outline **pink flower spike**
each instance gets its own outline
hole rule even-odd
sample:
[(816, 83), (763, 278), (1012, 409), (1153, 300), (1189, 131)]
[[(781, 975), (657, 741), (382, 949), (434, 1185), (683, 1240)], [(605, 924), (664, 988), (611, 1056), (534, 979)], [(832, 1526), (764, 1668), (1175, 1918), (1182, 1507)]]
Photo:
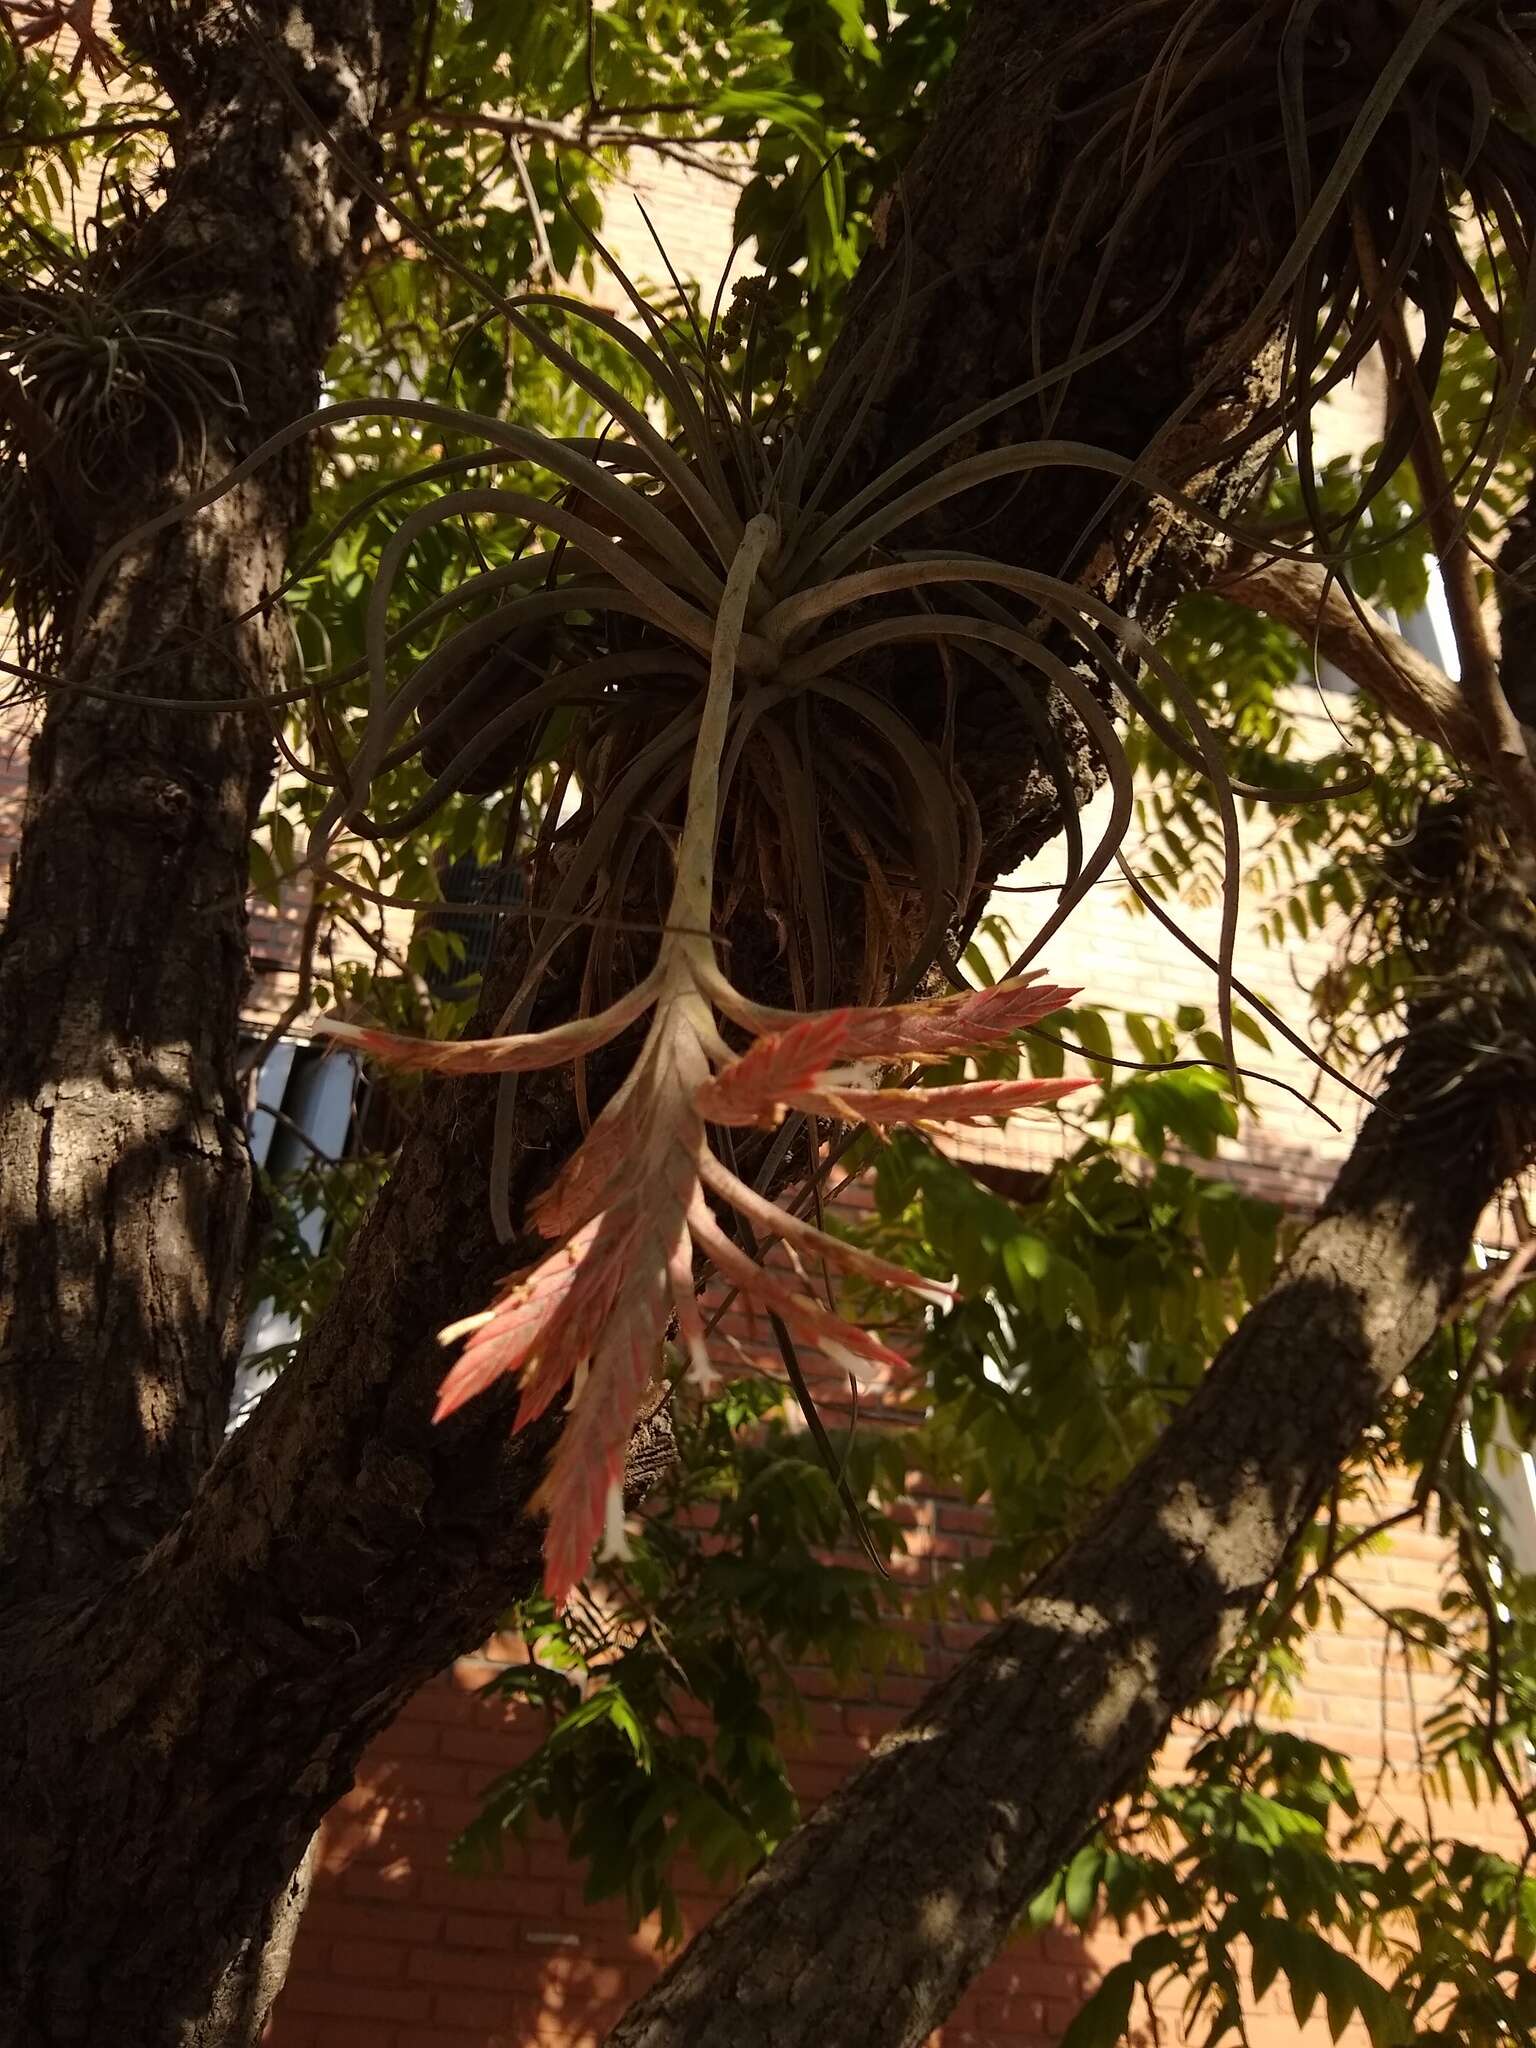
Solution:
[(580, 1395), (569, 1408), (560, 1441), (533, 1505), (549, 1515), (545, 1544), (545, 1591), (560, 1606), (587, 1569), (605, 1524), (611, 1490), (622, 1485), (626, 1448), (645, 1389), (655, 1375), (669, 1302), (665, 1260), (635, 1266), (615, 1302)]
[[(584, 1279), (589, 1293), (595, 1268), (587, 1260), (601, 1230), (599, 1220), (508, 1287), (489, 1312), (443, 1331), (441, 1341), (452, 1342), (466, 1328), (470, 1334), (464, 1351), (441, 1385), (434, 1421), (442, 1420), (503, 1376), (521, 1370), (531, 1357), (538, 1360), (545, 1346), (560, 1340), (560, 1320)], [(543, 1404), (575, 1369), (580, 1357), (572, 1348), (568, 1363), (556, 1355), (552, 1374), (538, 1372), (540, 1380), (557, 1375)]]
[(1031, 1023), (1065, 1005), (1077, 991), (1021, 978), (984, 990), (922, 1004), (834, 1011), (807, 1018), (782, 1031), (762, 1038), (700, 1092), (699, 1106), (708, 1120), (724, 1125), (773, 1124), (783, 1105), (797, 1096), (812, 1093), (827, 1070), (850, 1060), (873, 1059), (882, 1062), (926, 1060), (1000, 1044)]
[(551, 1182), (530, 1203), (529, 1220), (544, 1237), (557, 1238), (587, 1221), (608, 1199), (643, 1142), (642, 1121), (646, 1101), (627, 1083), (608, 1101), (575, 1152)]
[(936, 1305), (947, 1306), (955, 1299), (956, 1290), (868, 1252), (789, 1213), (739, 1179), (711, 1153), (705, 1153), (700, 1171), (704, 1184), (738, 1210), (759, 1234), (780, 1239), (804, 1255), (823, 1259), (828, 1265), (881, 1286), (907, 1290)]
[(1088, 1079), (981, 1081), (943, 1087), (878, 1090), (839, 1090), (834, 1094), (812, 1090), (788, 1096), (787, 1106), (844, 1121), (872, 1124), (915, 1124), (934, 1121), (969, 1122), (1011, 1113), (1020, 1109), (1045, 1106), (1092, 1084)]
[(692, 1240), (685, 1221), (678, 1243), (669, 1258), (668, 1272), (679, 1338), (689, 1358), (688, 1380), (703, 1393), (708, 1394), (721, 1378), (710, 1357), (707, 1335), (695, 1288)]
[(1042, 983), (1034, 973), (996, 983), (993, 987), (912, 1004), (845, 1010), (841, 1058), (926, 1059), (998, 1044), (1069, 1003), (1081, 990)]
[(687, 1218), (695, 1243), (726, 1278), (735, 1284), (750, 1307), (777, 1314), (794, 1334), (823, 1352), (834, 1363), (845, 1369), (848, 1355), (884, 1369), (891, 1375), (904, 1377), (910, 1370), (909, 1361), (870, 1332), (846, 1322), (779, 1275), (758, 1264), (723, 1234), (701, 1196)]
[[(545, 1415), (569, 1388), (562, 1429), (533, 1505), (546, 1515), (545, 1586), (561, 1604), (585, 1572), (601, 1536), (610, 1555), (625, 1549), (623, 1483), (627, 1450), (672, 1317), (693, 1378), (706, 1388), (715, 1376), (695, 1288), (695, 1254), (737, 1287), (747, 1305), (860, 1381), (906, 1374), (909, 1362), (874, 1332), (847, 1321), (815, 1297), (807, 1271), (814, 1264), (947, 1303), (953, 1292), (792, 1215), (733, 1175), (711, 1152), (707, 1122), (770, 1125), (796, 1105), (874, 1124), (973, 1119), (1058, 1099), (1081, 1082), (986, 1082), (907, 1090), (892, 1085), (913, 1065), (1003, 1045), (1076, 994), (1029, 975), (933, 1001), (805, 1015), (762, 1008), (736, 990), (720, 967), (711, 928), (720, 897), (717, 853), (734, 731), (733, 691), (744, 648), (760, 654), (768, 643), (757, 634), (782, 537), (772, 514), (747, 519), (711, 617), (674, 607), (684, 642), (709, 647), (709, 675), (695, 730), (671, 895), (651, 972), (606, 1011), (548, 1028), (460, 1042), (424, 1041), (327, 1020), (321, 1032), (401, 1067), (448, 1075), (521, 1072), (579, 1061), (649, 1015), (649, 1026), (623, 1081), (528, 1216), (552, 1248), (486, 1311), (459, 1321), (443, 1338), (466, 1340), (440, 1391), (440, 1418), (511, 1373), (520, 1376), (516, 1430)], [(783, 1245), (789, 1269), (763, 1267), (720, 1227), (709, 1198), (730, 1204), (754, 1231)], [(757, 1043), (739, 1057), (721, 1033), (721, 1018), (757, 1036)], [(722, 1353), (743, 1355), (729, 1332), (720, 1334)]]

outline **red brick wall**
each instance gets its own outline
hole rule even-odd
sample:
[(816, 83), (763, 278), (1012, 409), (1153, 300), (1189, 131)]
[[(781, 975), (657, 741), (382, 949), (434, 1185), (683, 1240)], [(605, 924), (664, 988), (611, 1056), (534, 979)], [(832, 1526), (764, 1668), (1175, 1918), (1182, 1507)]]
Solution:
[[(274, 2048), (428, 2048), (582, 2047), (595, 2043), (656, 1972), (654, 1945), (646, 1930), (631, 1936), (621, 1911), (584, 1902), (580, 1879), (551, 1831), (508, 1845), (503, 1875), (458, 1877), (444, 1867), (451, 1834), (477, 1810), (477, 1791), (536, 1741), (536, 1729), (474, 1692), (495, 1667), (489, 1659), (465, 1660), (419, 1695), (369, 1754), (357, 1785), (327, 1825), (320, 1870), (272, 2037)], [(1089, 1961), (1075, 1939), (1051, 1935), (1044, 1946), (1005, 1957), (969, 1995), (942, 2037), (946, 2043), (1043, 2042), (1059, 2035), (1088, 1982)], [(803, 1797), (822, 1797), (904, 1711), (896, 1697), (921, 1689), (915, 1680), (893, 1682), (879, 1702), (840, 1700), (829, 1690), (810, 1702), (817, 1748), (794, 1773)], [(690, 1929), (705, 1920), (716, 1901), (702, 1885), (683, 1899)]]

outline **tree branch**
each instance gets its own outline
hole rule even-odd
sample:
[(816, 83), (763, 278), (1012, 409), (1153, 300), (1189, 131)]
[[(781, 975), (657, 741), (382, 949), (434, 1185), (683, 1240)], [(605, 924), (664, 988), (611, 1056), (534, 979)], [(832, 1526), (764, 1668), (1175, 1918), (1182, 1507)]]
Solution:
[[(617, 2026), (609, 2048), (703, 2048), (724, 2009), (738, 2048), (789, 2048), (834, 2035), (842, 2048), (918, 2048), (1100, 1814), (1148, 1768), (1178, 1711), (1198, 1694), (1277, 1574), (1387, 1390), (1428, 1340), (1459, 1283), (1478, 1218), (1509, 1175), (1536, 1157), (1536, 1091), (1525, 1065), (1466, 1084), (1442, 1016), (1421, 1017), (1323, 1212), (1146, 1461), (1001, 1624), (775, 1855)], [(1524, 872), (1507, 886), (1524, 943), (1452, 960), (1501, 997), (1516, 1028), (1533, 964)]]
[(1481, 729), (1456, 683), (1442, 669), (1364, 607), (1357, 610), (1339, 586), (1317, 565), (1289, 560), (1249, 563), (1215, 583), (1213, 593), (1290, 626), (1310, 649), (1315, 648), (1396, 721), (1465, 764), (1480, 765), (1487, 759)]
[(597, 157), (604, 151), (645, 150), (728, 183), (741, 183), (740, 177), (702, 153), (706, 146), (732, 146), (734, 138), (669, 137), (647, 128), (620, 123), (563, 122), (522, 114), (497, 114), (481, 110), (462, 110), (427, 104), (404, 110), (387, 125), (397, 131), (429, 124), (470, 133), (481, 133), (516, 141), (539, 141), (552, 148)]
[(1472, 550), (1452, 490), (1430, 393), (1421, 382), (1399, 302), (1381, 291), (1380, 264), (1361, 210), (1354, 212), (1354, 237), (1365, 282), (1382, 309), (1384, 357), (1389, 371), (1416, 418), (1411, 453), (1425, 518), (1441, 571), (1460, 663), (1462, 696), (1480, 735), (1483, 767), (1501, 789), (1529, 844), (1536, 846), (1536, 770), (1523, 729), (1505, 693), (1483, 611)]
[(148, 133), (169, 134), (175, 126), (175, 117), (169, 113), (158, 117), (93, 123), (67, 129), (37, 132), (23, 130), (6, 137), (8, 147), (24, 149), (55, 146), (77, 141), (121, 138)]

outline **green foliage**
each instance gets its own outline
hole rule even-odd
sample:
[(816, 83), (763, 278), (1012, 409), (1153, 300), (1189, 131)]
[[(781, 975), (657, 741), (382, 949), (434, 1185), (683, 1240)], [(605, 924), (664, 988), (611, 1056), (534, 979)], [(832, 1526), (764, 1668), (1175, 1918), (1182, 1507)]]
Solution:
[[(933, 1593), (936, 1611), (950, 1594), (999, 1601), (1043, 1563), (1144, 1454), (1253, 1293), (1263, 1289), (1274, 1258), (1278, 1217), (1269, 1206), (1164, 1158), (1142, 1168), (1103, 1140), (1089, 1139), (1047, 1177), (1042, 1198), (1023, 1209), (994, 1195), (908, 1134), (882, 1150), (876, 1178), (879, 1218), (871, 1237), (879, 1250), (944, 1280), (957, 1278), (964, 1299), (935, 1320), (917, 1350), (924, 1417), (902, 1441), (909, 1463), (933, 1484), (991, 1504), (996, 1520), (992, 1543)], [(1127, 1086), (1153, 1089), (1182, 1076), (1151, 1077)]]
[(1282, 1977), (1299, 2026), (1320, 2006), (1334, 2037), (1357, 2018), (1378, 2048), (1412, 2040), (1487, 2045), (1526, 2037), (1536, 2010), (1536, 1886), (1518, 1864), (1466, 1842), (1432, 1837), (1382, 1809), (1379, 1790), (1362, 1794), (1343, 1753), (1245, 1718), (1200, 1741), (1179, 1780), (1145, 1788), (1031, 1905), (1029, 1923), (1038, 1929), (1059, 1913), (1080, 1927), (1105, 1915), (1126, 1930), (1156, 1922), (1160, 1934), (1137, 1943), (1084, 2009), (1069, 2040), (1091, 2043), (1117, 2040), (1132, 1993), (1163, 1994), (1174, 1981), (1185, 1986), (1184, 2025), (1203, 2023), (1207, 2042), (1243, 2033), (1243, 2012)]
[[(967, 1299), (911, 1332), (916, 1370), (896, 1430), (876, 1423), (849, 1439), (845, 1471), (892, 1576), (880, 1580), (843, 1559), (846, 1534), (832, 1482), (761, 1383), (742, 1383), (683, 1419), (681, 1466), (646, 1513), (630, 1564), (608, 1567), (570, 1617), (524, 1611), (537, 1660), (500, 1683), (550, 1713), (551, 1735), (493, 1791), (465, 1852), (486, 1854), (499, 1830), (537, 1812), (560, 1819), (599, 1893), (618, 1890), (675, 1936), (681, 1925), (671, 1886), (682, 1853), (726, 1876), (748, 1869), (794, 1817), (785, 1777), (798, 1749), (800, 1669), (820, 1660), (850, 1689), (910, 1651), (915, 1623), (996, 1610), (1082, 1525), (1197, 1384), (1213, 1346), (1270, 1280), (1281, 1218), (1161, 1143), (1154, 1155), (1089, 1135), (1021, 1201), (1007, 1201), (905, 1132), (880, 1150), (867, 1242), (939, 1278), (960, 1277)], [(1353, 2018), (1384, 2048), (1413, 2038), (1477, 2048), (1526, 2037), (1536, 2005), (1536, 1884), (1510, 1859), (1403, 1818), (1380, 1784), (1362, 1786), (1344, 1753), (1286, 1730), (1283, 1718), (1315, 1637), (1341, 1628), (1362, 1599), (1349, 1562), (1387, 1538), (1386, 1480), (1403, 1459), (1430, 1471), (1462, 1534), (1436, 1610), (1383, 1612), (1390, 1639), (1415, 1668), (1436, 1670), (1419, 1729), (1430, 1789), (1507, 1802), (1525, 1767), (1536, 1702), (1536, 1589), (1504, 1555), (1496, 1498), (1460, 1452), (1434, 1466), (1466, 1341), (1451, 1327), (1425, 1357), (1258, 1617), (1186, 1721), (1194, 1744), (1182, 1771), (1145, 1781), (1032, 1907), (1028, 1925), (1113, 1919), (1138, 1938), (1073, 2024), (1077, 2048), (1122, 2039), (1139, 1998), (1183, 1994), (1186, 2026), (1213, 2043), (1242, 2032), (1244, 2012), (1278, 1977), (1300, 2021), (1317, 2009), (1336, 2035)], [(993, 1537), (922, 1584), (901, 1567), (904, 1505), (930, 1488), (989, 1505)], [(1088, 1120), (1144, 1129), (1121, 1095), (1168, 1078), (1149, 1074), (1120, 1084)], [(1485, 1384), (1465, 1412), (1479, 1444), (1502, 1428), (1506, 1405)], [(1140, 1020), (1149, 1056), (1176, 1052), (1180, 1030)], [(540, 1666), (579, 1676), (562, 1717)], [(1522, 1316), (1506, 1339), (1518, 1354), (1528, 1328)], [(1493, 1611), (1471, 1589), (1498, 1585)]]
[[(333, 1297), (344, 1272), (346, 1257), (353, 1237), (389, 1169), (386, 1157), (366, 1154), (334, 1160), (314, 1157), (289, 1173), (263, 1176), (258, 1202), (266, 1224), (248, 1287), (249, 1301), (271, 1302), (276, 1312), (302, 1326), (318, 1315)], [(318, 1214), (325, 1221), (318, 1250), (304, 1226)]]
[[(740, 1881), (799, 1818), (781, 1745), (806, 1731), (791, 1666), (814, 1651), (843, 1680), (913, 1660), (911, 1640), (885, 1620), (874, 1584), (863, 1569), (826, 1558), (840, 1536), (843, 1511), (834, 1483), (809, 1442), (777, 1417), (778, 1389), (747, 1381), (727, 1386), (697, 1412), (678, 1406), (679, 1464), (665, 1486), (666, 1508), (646, 1516), (626, 1565), (557, 1613), (545, 1599), (526, 1603), (517, 1616), (530, 1658), (499, 1673), (488, 1690), (543, 1711), (548, 1733), (533, 1755), (487, 1788), (484, 1812), (459, 1843), (458, 1861), (470, 1868), (495, 1860), (504, 1831), (522, 1832), (534, 1815), (556, 1819), (588, 1869), (588, 1897), (623, 1894), (635, 1921), (655, 1912), (664, 1940), (681, 1938), (678, 1861), (686, 1857), (710, 1882)], [(889, 1549), (896, 1528), (872, 1511), (871, 1535)], [(865, 1477), (875, 1446), (863, 1445), (850, 1470)]]

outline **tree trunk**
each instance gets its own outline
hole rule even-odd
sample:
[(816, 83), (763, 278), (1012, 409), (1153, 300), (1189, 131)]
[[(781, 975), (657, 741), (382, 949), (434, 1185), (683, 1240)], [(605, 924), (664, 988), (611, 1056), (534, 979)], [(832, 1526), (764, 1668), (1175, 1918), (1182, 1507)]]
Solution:
[[(241, 1319), (251, 1173), (235, 1079), (238, 1009), (247, 984), (244, 906), (250, 838), (271, 766), (265, 695), (287, 681), (283, 622), (256, 609), (281, 577), (289, 538), (307, 511), (307, 457), (298, 449), (199, 518), (122, 557), (68, 637), (65, 688), (52, 698), (30, 766), (24, 835), (0, 951), (0, 1445), (0, 1629), (7, 1633), (6, 1690), (39, 1660), (58, 1615), (87, 1613), (185, 1513), (223, 1439)], [(159, 75), (177, 108), (174, 161), (162, 201), (97, 259), (100, 289), (175, 312), (228, 357), (228, 402), (93, 454), (112, 491), (75, 480), (64, 541), (86, 560), (313, 405), (340, 303), (356, 267), (368, 212), (272, 79), (285, 69), (350, 150), (363, 154), (404, 73), (411, 0), (313, 0), (301, 7), (118, 0), (119, 34)], [(53, 1728), (6, 1729), (7, 1899), (0, 1926), (0, 2042), (128, 2040), (147, 2021), (157, 2041), (254, 2041), (279, 1980), (257, 1954), (277, 1925), (296, 1856), (209, 1941), (196, 1993), (161, 1981), (121, 2004), (99, 1979), (98, 1926), (48, 1924), (63, 1870), (121, 1858), (114, 1917), (125, 1929), (135, 1912), (133, 1862), (154, 1839), (147, 1785), (120, 1788), (134, 1812), (131, 1841), (97, 1847), (90, 1811), (67, 1806), (87, 1729), (115, 1725), (110, 1663), (88, 1654), (76, 1669), (77, 1708)], [(227, 2021), (206, 2031), (215, 1967), (237, 1951), (245, 1958), (228, 1988)], [(265, 38), (269, 65), (253, 60), (252, 34)], [(240, 710), (198, 708), (213, 700), (244, 699)]]
[[(260, 699), (285, 681), (283, 622), (254, 609), (281, 578), (288, 539), (307, 507), (307, 459), (299, 449), (199, 518), (122, 557), (69, 639), (66, 690), (54, 698), (31, 758), (25, 830), (0, 952), (0, 1178), (7, 1210), (0, 1260), (0, 1561), (7, 1601), (101, 1574), (141, 1552), (183, 1514), (224, 1433), (241, 1307), (251, 1174), (235, 1086), (236, 1021), (247, 978), (244, 905), (250, 837), (270, 770), (271, 745)], [(77, 482), (70, 542), (94, 552), (207, 479), (180, 456), (204, 440), (217, 467), (313, 404), (338, 305), (358, 256), (358, 202), (253, 58), (240, 7), (121, 6), (120, 29), (161, 74), (180, 114), (175, 165), (164, 204), (97, 261), (105, 289), (167, 305), (228, 356), (226, 409), (94, 454), (98, 472), (128, 479), (113, 499)], [(405, 45), (405, 0), (357, 9), (338, 0), (293, 17), (277, 50), (354, 146), (364, 143)], [(85, 693), (94, 685), (166, 699), (163, 709)], [(198, 711), (200, 699), (247, 699), (239, 711)]]
[(315, 1837), (292, 1877), (277, 1891), (217, 1983), (207, 2011), (188, 2036), (188, 2048), (259, 2048), (271, 2010), (283, 1985), (311, 1888), (319, 1838)]
[[(1443, 1008), (1416, 1021), (1385, 1095), (1370, 1116), (1323, 1212), (1148, 1458), (1003, 1621), (774, 1856), (614, 2029), (609, 2048), (703, 2048), (727, 2035), (742, 2048), (793, 2048), (832, 2039), (842, 2048), (917, 2048), (1008, 1937), (1027, 1903), (1056, 1874), (1097, 1818), (1147, 1770), (1178, 1711), (1202, 1693), (1392, 1385), (1428, 1341), (1463, 1279), (1478, 1218), (1509, 1177), (1536, 1157), (1536, 1088), (1525, 1053), (1535, 1027), (1528, 996), (1536, 950), (1528, 909), (1536, 865), (1528, 860), (1464, 915), (1464, 942)], [(1469, 1072), (1465, 1048), (1475, 1042), (1513, 1049)]]

